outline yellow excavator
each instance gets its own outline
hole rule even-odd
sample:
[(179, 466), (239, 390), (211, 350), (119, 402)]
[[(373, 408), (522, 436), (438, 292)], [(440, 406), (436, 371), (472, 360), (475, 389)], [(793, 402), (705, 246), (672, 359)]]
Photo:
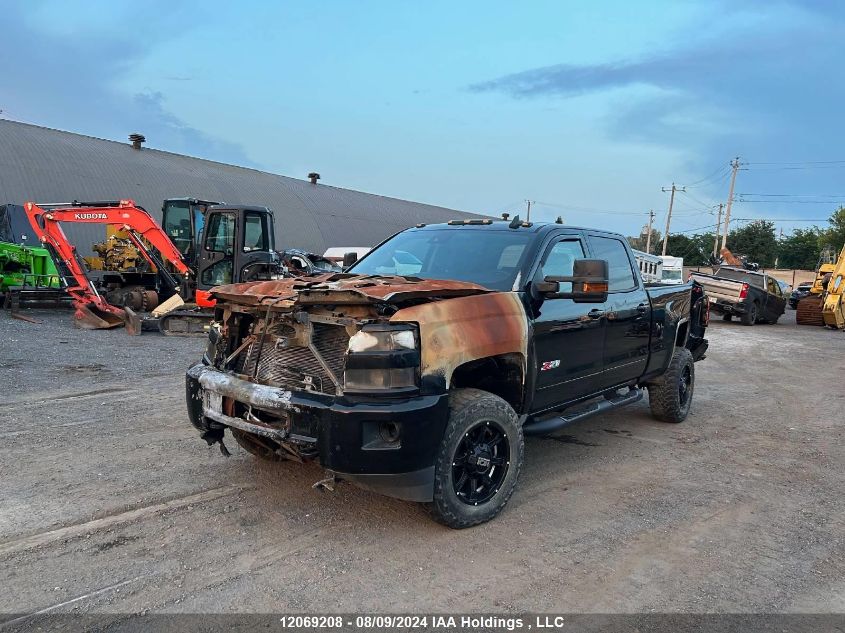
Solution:
[(845, 329), (845, 302), (843, 299), (843, 291), (845, 291), (845, 246), (843, 246), (836, 263), (834, 269), (830, 274), (826, 288), (823, 301), (822, 312), (823, 321), (826, 326), (833, 327), (841, 330)]
[(827, 326), (839, 329), (845, 329), (845, 303), (843, 296), (845, 285), (845, 246), (837, 259), (834, 259), (834, 251), (828, 247), (821, 255), (816, 272), (816, 277), (808, 295), (797, 303), (796, 322), (802, 325)]

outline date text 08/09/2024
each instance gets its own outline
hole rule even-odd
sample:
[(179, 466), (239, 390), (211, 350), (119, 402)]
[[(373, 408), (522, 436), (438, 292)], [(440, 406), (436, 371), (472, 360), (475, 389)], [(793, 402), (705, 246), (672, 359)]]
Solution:
[(438, 615), (357, 615), (353, 617), (337, 615), (333, 616), (284, 616), (279, 620), (282, 628), (301, 629), (335, 629), (344, 628), (367, 629), (407, 629), (411, 628), (472, 629), (484, 628), (511, 631), (523, 629), (554, 629), (564, 627), (567, 619), (563, 616), (543, 615), (528, 617), (463, 615), (459, 616)]

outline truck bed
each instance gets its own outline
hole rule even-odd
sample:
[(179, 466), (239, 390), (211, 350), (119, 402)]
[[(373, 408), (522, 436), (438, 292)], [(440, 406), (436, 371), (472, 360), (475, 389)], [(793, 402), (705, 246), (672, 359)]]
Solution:
[(692, 272), (692, 279), (702, 285), (711, 303), (722, 302), (737, 303), (741, 301), (740, 297), (744, 284), (744, 282), (698, 272)]

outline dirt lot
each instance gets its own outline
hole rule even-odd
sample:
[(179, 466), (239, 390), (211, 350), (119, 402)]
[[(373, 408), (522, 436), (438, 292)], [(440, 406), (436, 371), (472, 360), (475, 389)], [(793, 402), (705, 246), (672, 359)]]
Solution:
[(845, 334), (795, 325), (791, 310), (777, 326), (714, 322), (710, 330), (711, 352), (698, 366), (695, 399), (691, 417), (679, 427), (651, 421), (646, 403), (568, 428), (553, 438), (527, 440), (525, 469), (509, 506), (496, 521), (474, 529), (453, 532), (430, 521), (420, 506), (374, 495), (342, 483), (334, 494), (310, 488), (323, 474), (317, 466), (259, 463), (228, 440), (232, 458), (206, 447), (185, 419), (183, 370), (202, 353), (203, 340), (74, 330), (67, 314), (39, 314), (39, 326), (0, 315), (0, 353), (5, 399), (0, 405), (2, 508), (0, 515), (0, 565), (6, 591), (0, 592), (0, 613), (43, 611), (130, 614), (150, 612), (503, 611), (612, 612), (845, 611), (845, 488), (842, 377), (845, 373)]

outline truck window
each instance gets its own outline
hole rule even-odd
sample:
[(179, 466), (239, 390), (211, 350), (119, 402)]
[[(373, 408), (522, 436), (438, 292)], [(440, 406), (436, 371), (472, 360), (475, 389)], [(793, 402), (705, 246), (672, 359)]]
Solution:
[[(564, 239), (553, 244), (542, 261), (541, 266), (541, 272), (543, 279), (547, 276), (571, 276), (573, 272), (574, 262), (577, 259), (584, 258), (584, 251), (580, 240), (574, 239)], [(560, 283), (560, 292), (571, 292), (571, 283)]]
[(614, 238), (590, 236), (589, 239), (593, 257), (597, 259), (604, 259), (608, 261), (609, 283), (609, 292), (620, 292), (635, 289), (638, 285), (629, 259), (627, 250), (622, 241)]
[(234, 214), (228, 213), (215, 213), (210, 216), (205, 245), (206, 250), (214, 252), (220, 252), (230, 256), (233, 252), (234, 244), (235, 220)]
[(245, 213), (244, 237), (243, 252), (260, 251), (265, 251), (269, 250), (267, 225), (267, 216), (264, 214), (250, 212)]

